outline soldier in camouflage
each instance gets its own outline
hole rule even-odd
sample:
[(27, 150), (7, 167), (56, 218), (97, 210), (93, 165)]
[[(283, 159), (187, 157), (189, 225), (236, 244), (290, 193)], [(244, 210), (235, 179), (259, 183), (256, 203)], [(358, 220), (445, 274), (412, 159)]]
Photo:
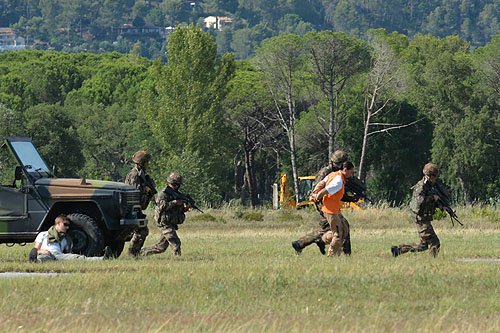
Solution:
[[(321, 210), (322, 204), (321, 202), (315, 203), (320, 215), (319, 228), (314, 230), (310, 233), (303, 236), (296, 241), (292, 241), (292, 246), (298, 256), (304, 248), (314, 243), (318, 246), (321, 253), (325, 255), (325, 244), (329, 244), (333, 236), (330, 226)], [(315, 185), (325, 178), (329, 173), (340, 170), (342, 168), (342, 164), (348, 160), (348, 154), (341, 150), (337, 150), (332, 154), (329, 165), (322, 168), (315, 177)], [(351, 251), (350, 235), (346, 239), (343, 246), (343, 253), (350, 255)], [(345, 195), (342, 199), (342, 201), (350, 201), (357, 200), (357, 198), (352, 199)], [(349, 227), (349, 223), (341, 213), (340, 216), (341, 220)]]
[[(140, 192), (140, 201), (141, 209), (143, 210), (147, 209), (149, 203), (156, 193), (155, 184), (153, 180), (146, 172), (151, 156), (147, 151), (138, 151), (133, 155), (132, 159), (135, 165), (126, 176), (125, 183), (136, 187)], [(128, 252), (129, 255), (134, 256), (138, 255), (149, 233), (148, 226), (136, 227), (132, 236)], [(146, 216), (141, 212), (141, 218)]]
[(155, 210), (155, 220), (162, 234), (159, 242), (151, 247), (147, 247), (141, 250), (141, 255), (147, 256), (148, 255), (157, 254), (165, 252), (170, 243), (174, 255), (181, 256), (181, 241), (176, 233), (177, 227), (185, 221), (185, 212), (191, 208), (190, 204), (183, 200), (175, 199), (171, 192), (172, 190), (178, 192), (183, 180), (182, 176), (177, 173), (171, 173), (167, 179), (167, 186), (159, 193)]
[(410, 206), (411, 211), (416, 215), (412, 218), (416, 224), (420, 238), (420, 243), (402, 244), (398, 246), (391, 246), (391, 252), (394, 258), (401, 254), (409, 252), (420, 252), (429, 249), (429, 254), (436, 258), (440, 248), (440, 242), (435, 232), (431, 223), (436, 208), (438, 204), (439, 197), (431, 190), (437, 178), (439, 173), (438, 165), (431, 163), (427, 163), (423, 169), (424, 177), (415, 185)]

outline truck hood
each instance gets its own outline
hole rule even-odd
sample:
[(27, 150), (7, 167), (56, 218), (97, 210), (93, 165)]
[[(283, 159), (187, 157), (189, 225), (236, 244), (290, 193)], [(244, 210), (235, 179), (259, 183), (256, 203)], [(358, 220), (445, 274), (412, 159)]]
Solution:
[(64, 178), (60, 179), (54, 178), (41, 178), (36, 181), (35, 185), (40, 186), (48, 186), (76, 188), (89, 189), (116, 190), (135, 190), (135, 187), (120, 182), (116, 182), (99, 180), (92, 180), (69, 178)]

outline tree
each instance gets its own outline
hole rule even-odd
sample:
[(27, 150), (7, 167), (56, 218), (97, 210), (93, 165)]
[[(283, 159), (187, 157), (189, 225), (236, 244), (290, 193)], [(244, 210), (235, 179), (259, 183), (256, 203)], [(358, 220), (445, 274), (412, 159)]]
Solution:
[[(147, 126), (139, 127), (142, 122), (142, 120), (131, 106), (115, 104), (107, 107), (96, 104), (92, 105), (88, 104), (65, 106), (65, 112), (73, 116), (76, 129), (76, 134), (85, 144), (82, 146), (81, 151), (85, 158), (85, 165), (81, 167), (81, 175), (90, 178), (97, 178), (117, 181), (123, 179), (129, 168), (127, 164), (130, 160), (132, 153), (134, 143), (132, 139), (136, 132), (139, 131), (150, 133)], [(137, 150), (145, 148), (137, 147)]]
[[(199, 195), (208, 198), (213, 202), (221, 199), (220, 195), (227, 183), (228, 156), (232, 148), (229, 129), (220, 105), (227, 93), (227, 84), (234, 70), (234, 61), (231, 55), (226, 55), (221, 59), (217, 57), (216, 46), (211, 35), (203, 31), (197, 26), (191, 25), (187, 27), (179, 27), (169, 36), (168, 51), (168, 67), (157, 63), (151, 69), (151, 76), (148, 82), (150, 86), (145, 89), (144, 103), (149, 124), (161, 150), (161, 159), (166, 165), (173, 156), (185, 156), (199, 160), (200, 166), (209, 177), (195, 180), (199, 186), (196, 190)], [(207, 193), (209, 183), (215, 183), (219, 191)], [(165, 180), (169, 171), (162, 165), (160, 173)], [(184, 169), (192, 167), (184, 164)]]
[(493, 90), (496, 96), (496, 102), (500, 107), (500, 53), (499, 55), (500, 47), (500, 35), (495, 35), (489, 44), (477, 50), (476, 64), (477, 68), (481, 71), (483, 76), (486, 80), (486, 86)]
[(250, 195), (250, 203), (252, 207), (258, 206), (256, 173), (255, 166), (255, 155), (258, 150), (272, 142), (273, 137), (271, 128), (273, 125), (268, 116), (273, 107), (268, 92), (264, 87), (262, 73), (257, 72), (251, 68), (243, 68), (238, 71), (230, 83), (230, 91), (224, 102), (224, 107), (226, 112), (226, 116), (236, 129), (236, 134), (239, 139), (241, 148), (243, 150), (245, 165), (245, 186), (248, 190)]
[[(480, 183), (476, 177), (470, 177), (470, 170), (480, 170), (482, 165), (470, 165), (470, 161), (479, 160), (474, 158), (470, 149), (465, 150), (469, 155), (459, 154), (464, 143), (461, 138), (464, 134), (459, 129), (463, 129), (464, 120), (470, 124), (478, 124), (477, 116), (483, 113), (484, 104), (483, 97), (474, 90), (480, 79), (474, 72), (472, 57), (469, 52), (469, 44), (457, 37), (449, 37), (442, 39), (417, 35), (411, 43), (405, 56), (406, 60), (410, 63), (413, 85), (412, 97), (422, 110), (427, 110), (426, 115), (433, 123), (432, 160), (440, 166), (440, 177), (447, 182), (458, 192), (465, 202), (469, 203), (476, 199), (474, 189)], [(477, 135), (472, 142), (466, 144), (473, 145), (484, 139), (485, 135)]]
[(312, 80), (320, 89), (323, 95), (323, 98), (327, 101), (329, 110), (329, 120), (321, 119), (317, 112), (316, 114), (318, 123), (325, 136), (328, 138), (328, 157), (332, 154), (335, 149), (335, 138), (337, 134), (343, 127), (347, 114), (352, 106), (342, 95), (346, 85), (352, 78), (361, 73), (368, 68), (369, 64), (370, 55), (365, 43), (354, 38), (347, 37), (345, 33), (339, 32), (324, 31), (320, 32), (311, 32), (305, 35), (306, 46), (310, 60), (310, 69)]
[(304, 61), (304, 49), (302, 37), (292, 34), (272, 38), (264, 41), (262, 47), (256, 49), (255, 63), (257, 68), (264, 73), (265, 82), (274, 102), (274, 117), (287, 135), (290, 155), (296, 200), (298, 203), (298, 177), (296, 161), (295, 125), (298, 114), (297, 103), (302, 89), (298, 75), (300, 69), (303, 69)]
[(390, 104), (393, 99), (405, 89), (404, 74), (400, 66), (400, 51), (408, 46), (408, 42), (406, 36), (395, 33), (391, 35), (381, 29), (371, 31), (372, 37), (371, 44), (374, 54), (374, 60), (368, 76), (368, 81), (366, 90), (365, 115), (363, 141), (358, 173), (360, 179), (364, 179), (364, 165), (368, 144), (368, 140), (371, 136), (410, 126), (417, 121), (406, 124), (395, 124), (375, 121), (393, 110)]
[(179, 24), (184, 23), (189, 21), (190, 10), (190, 6), (181, 0), (163, 0), (160, 6), (165, 16), (165, 22), (171, 26), (175, 26)]
[(73, 121), (60, 105), (40, 104), (30, 108), (23, 114), (23, 130), (21, 134), (32, 138), (33, 142), (49, 166), (57, 166), (57, 175), (61, 177), (77, 177), (84, 162), (81, 150), (81, 143), (76, 131)]

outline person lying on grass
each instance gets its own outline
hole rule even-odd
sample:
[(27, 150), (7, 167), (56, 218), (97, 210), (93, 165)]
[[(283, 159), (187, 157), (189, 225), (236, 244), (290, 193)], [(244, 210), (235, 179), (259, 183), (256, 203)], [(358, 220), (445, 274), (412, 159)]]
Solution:
[(108, 246), (105, 247), (103, 256), (95, 257), (89, 257), (82, 255), (71, 253), (73, 244), (71, 238), (67, 232), (72, 222), (66, 214), (61, 214), (55, 218), (55, 224), (46, 231), (40, 232), (36, 237), (34, 246), (30, 252), (29, 257), (29, 262), (42, 262), (60, 260), (101, 260), (113, 258), (112, 249)]

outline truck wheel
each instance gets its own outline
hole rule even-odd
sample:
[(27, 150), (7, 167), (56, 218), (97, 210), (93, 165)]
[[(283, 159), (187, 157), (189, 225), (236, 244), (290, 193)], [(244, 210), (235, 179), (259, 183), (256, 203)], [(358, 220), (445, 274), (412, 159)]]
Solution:
[(124, 248), (125, 242), (123, 241), (115, 241), (110, 244), (110, 246), (113, 252), (114, 257), (117, 258), (119, 257), (122, 252)]
[(72, 238), (73, 246), (73, 253), (82, 254), (88, 256), (101, 256), (104, 246), (104, 238), (101, 230), (93, 218), (83, 214), (74, 213), (68, 215), (72, 223), (69, 232), (70, 237)]

